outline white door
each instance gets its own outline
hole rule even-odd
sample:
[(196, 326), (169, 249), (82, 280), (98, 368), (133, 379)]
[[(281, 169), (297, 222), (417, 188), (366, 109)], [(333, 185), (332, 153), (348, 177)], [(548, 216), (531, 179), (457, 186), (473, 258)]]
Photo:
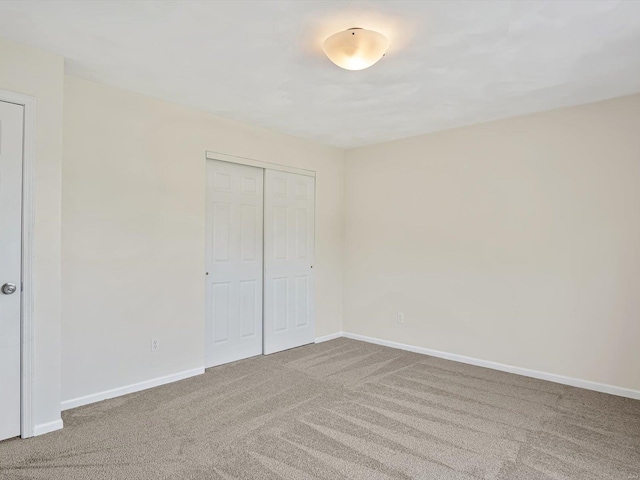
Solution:
[(20, 390), (21, 386), (20, 369), (21, 365), (20, 356), (20, 319), (21, 297), (20, 291), (21, 273), (21, 215), (22, 193), (23, 106), (0, 101), (0, 440), (20, 435)]
[(263, 222), (263, 169), (213, 160), (207, 160), (206, 250), (206, 366), (210, 367), (261, 354), (262, 350)]
[(315, 281), (313, 268), (314, 260), (314, 213), (315, 179), (307, 176), (271, 170), (266, 170), (265, 187), (265, 231), (264, 353), (268, 354), (315, 342)]

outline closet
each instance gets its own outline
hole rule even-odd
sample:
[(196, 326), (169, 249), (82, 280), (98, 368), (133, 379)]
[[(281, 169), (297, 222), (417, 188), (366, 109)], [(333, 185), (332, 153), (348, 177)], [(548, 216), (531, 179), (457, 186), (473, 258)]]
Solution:
[(206, 191), (206, 320), (205, 367), (210, 367), (261, 354), (269, 354), (314, 342), (315, 336), (314, 220), (315, 172), (268, 164), (216, 154), (208, 154)]

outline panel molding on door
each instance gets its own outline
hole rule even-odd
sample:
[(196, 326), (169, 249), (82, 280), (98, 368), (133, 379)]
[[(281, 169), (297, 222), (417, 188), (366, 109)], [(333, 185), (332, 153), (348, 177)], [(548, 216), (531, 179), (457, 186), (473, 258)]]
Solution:
[(206, 353), (205, 366), (210, 367), (261, 354), (263, 346), (262, 325), (263, 251), (263, 169), (214, 160), (207, 160), (206, 251)]
[(264, 272), (264, 353), (268, 354), (315, 342), (315, 278), (313, 268), (315, 251), (314, 234), (315, 179), (308, 176), (266, 169), (265, 173)]
[(24, 106), (0, 101), (0, 285), (0, 440), (21, 435), (21, 299), (22, 237), (22, 175), (24, 120)]

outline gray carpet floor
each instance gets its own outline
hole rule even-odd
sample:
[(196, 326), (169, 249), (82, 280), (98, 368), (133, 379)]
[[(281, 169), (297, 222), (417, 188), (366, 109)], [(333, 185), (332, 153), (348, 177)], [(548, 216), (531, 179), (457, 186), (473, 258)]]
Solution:
[(164, 386), (64, 412), (64, 430), (27, 440), (14, 439), (0, 443), (0, 479), (93, 479), (373, 479), (497, 479), (501, 480), (576, 479), (640, 479), (640, 402), (346, 339), (338, 339), (321, 344), (311, 345), (265, 357), (258, 357), (207, 370), (203, 375)]

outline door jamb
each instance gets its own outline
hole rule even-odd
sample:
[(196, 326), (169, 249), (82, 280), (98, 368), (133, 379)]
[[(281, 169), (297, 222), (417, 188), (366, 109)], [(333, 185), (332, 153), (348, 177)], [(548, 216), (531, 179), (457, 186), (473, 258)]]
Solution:
[(34, 250), (34, 172), (36, 153), (36, 98), (4, 90), (0, 90), (0, 101), (22, 105), (24, 109), (22, 173), (22, 206), (21, 285), (21, 414), (21, 437), (26, 438), (34, 435), (34, 308), (33, 270)]

